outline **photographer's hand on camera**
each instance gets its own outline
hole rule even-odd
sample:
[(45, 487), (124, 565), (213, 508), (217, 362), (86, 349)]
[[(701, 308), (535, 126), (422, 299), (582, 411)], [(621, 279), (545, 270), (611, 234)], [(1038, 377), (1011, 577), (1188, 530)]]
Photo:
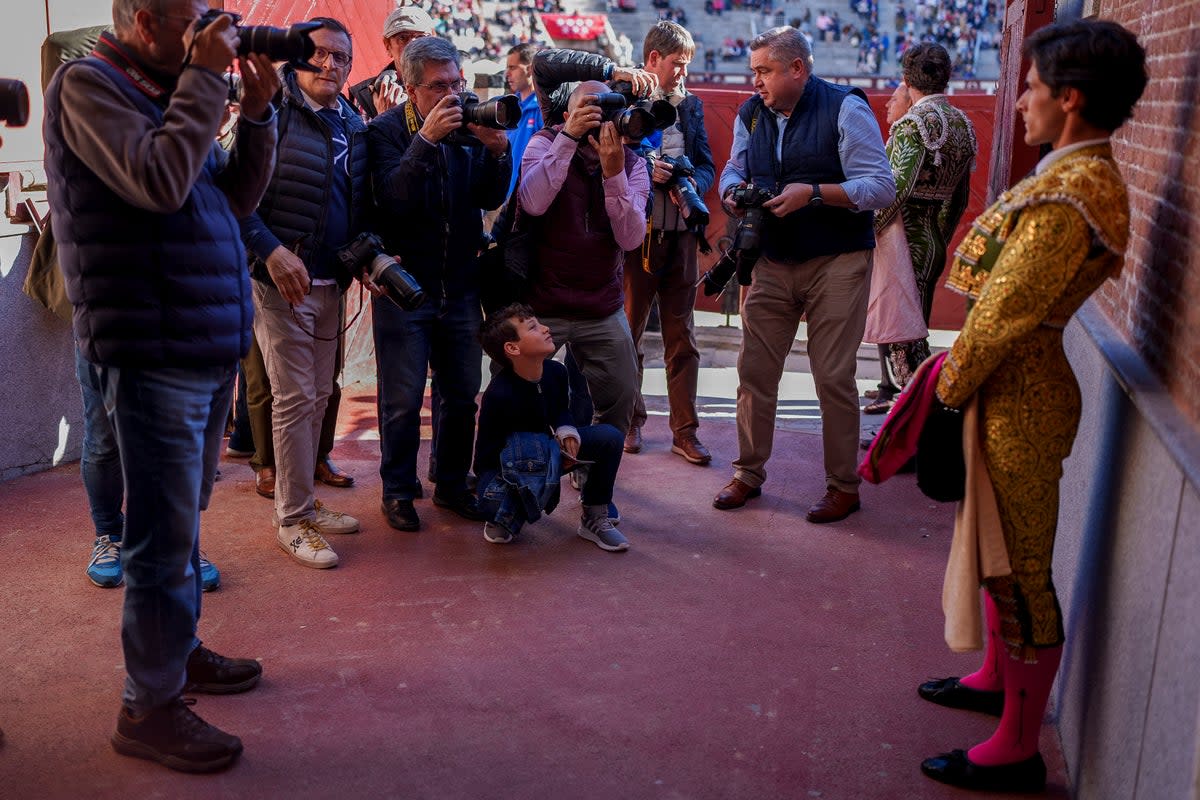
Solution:
[[(363, 287), (373, 296), (378, 297), (384, 297), (385, 293), (383, 289), (373, 282), (369, 274), (365, 271), (359, 274), (358, 278)], [(398, 265), (401, 260), (397, 257), (393, 257)]]
[(227, 70), (232, 63), (237, 54), (239, 39), (236, 27), (232, 18), (223, 14), (211, 23), (206, 25), (199, 33), (195, 33), (195, 23), (186, 31), (184, 44), (191, 54), (191, 63), (197, 66), (203, 67), (219, 74)]
[(496, 129), (471, 123), (467, 125), (467, 129), (480, 140), (491, 154), (496, 157), (503, 156), (508, 148), (508, 139), (506, 131), (502, 129)]
[(265, 262), (270, 277), (283, 298), (291, 305), (300, 305), (309, 291), (310, 280), (307, 268), (300, 258), (281, 244), (268, 256)]
[(808, 205), (813, 195), (811, 184), (791, 183), (785, 185), (775, 197), (763, 203), (763, 208), (768, 210), (777, 217), (781, 218)]
[(744, 182), (739, 182), (726, 190), (721, 199), (722, 206), (727, 215), (740, 219), (745, 216), (745, 209), (739, 207), (733, 202), (732, 195), (739, 189), (748, 185)]
[(272, 99), (279, 93), (281, 86), (279, 75), (269, 57), (265, 55), (256, 53), (239, 58), (242, 83), (242, 92), (240, 106), (240, 114), (249, 120), (259, 122), (263, 121), (269, 116)]
[(564, 124), (563, 130), (567, 135), (576, 140), (581, 140), (591, 130), (599, 126), (602, 120), (602, 111), (594, 95), (587, 95), (581, 100), (579, 105), (574, 110), (570, 112)]
[(403, 86), (397, 77), (389, 73), (381, 77), (372, 88), (372, 101), (379, 115), (388, 110), (401, 104), (405, 95)]
[(632, 86), (633, 93), (640, 97), (646, 97), (658, 88), (659, 82), (658, 78), (654, 73), (641, 69), (627, 69), (619, 68), (613, 71), (612, 78), (616, 81), (628, 81)]
[(436, 144), (448, 135), (462, 126), (463, 114), (459, 98), (455, 95), (447, 95), (436, 104), (424, 121), (419, 131), (420, 135), (428, 141)]
[(623, 142), (612, 122), (604, 122), (601, 126), (599, 136), (595, 146), (599, 154), (602, 173), (605, 179), (611, 178), (619, 173), (623, 173), (625, 160)]
[(652, 180), (655, 184), (663, 185), (670, 182), (674, 174), (674, 166), (660, 158), (652, 158), (652, 172), (651, 176)]

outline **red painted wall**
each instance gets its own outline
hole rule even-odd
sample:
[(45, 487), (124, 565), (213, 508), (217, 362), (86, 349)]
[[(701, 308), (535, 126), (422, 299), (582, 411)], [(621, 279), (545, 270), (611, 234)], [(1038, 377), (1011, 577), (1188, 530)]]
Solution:
[[(970, 202), (950, 247), (956, 247), (972, 220), (985, 209), (989, 182), (989, 168), (996, 109), (996, 97), (980, 94), (957, 94), (951, 101), (967, 114), (975, 128), (979, 153), (976, 170), (972, 177)], [(702, 85), (688, 87), (704, 101), (706, 127), (719, 175), (730, 153), (734, 120), (738, 108), (751, 93), (750, 89), (709, 88)], [(936, 292), (931, 321), (932, 329), (958, 330), (965, 319), (965, 304), (962, 297), (939, 286)], [(722, 211), (715, 184), (705, 199), (713, 218), (708, 231), (710, 240), (716, 249), (720, 238), (727, 227), (727, 218)], [(886, 137), (885, 104), (889, 95), (881, 92), (868, 92), (870, 104)], [(700, 296), (696, 307), (712, 311), (720, 310), (718, 299)], [(701, 257), (701, 270), (708, 269), (720, 256), (715, 248), (713, 254)]]

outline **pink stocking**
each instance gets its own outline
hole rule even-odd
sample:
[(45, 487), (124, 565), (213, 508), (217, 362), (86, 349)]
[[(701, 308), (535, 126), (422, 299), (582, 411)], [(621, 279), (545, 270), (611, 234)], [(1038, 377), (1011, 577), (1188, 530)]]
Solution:
[(998, 728), (988, 740), (970, 749), (968, 759), (979, 766), (993, 766), (1011, 764), (1026, 760), (1038, 752), (1041, 725), (1051, 689), (1062, 656), (1062, 646), (1036, 649), (1038, 661), (1032, 664), (1003, 655), (1005, 704)]
[(977, 671), (960, 679), (960, 683), (968, 688), (983, 691), (1001, 691), (1003, 687), (1003, 659), (1007, 658), (1006, 648), (1001, 638), (999, 612), (989, 592), (983, 591), (985, 602), (985, 619), (987, 630), (986, 650), (983, 663)]

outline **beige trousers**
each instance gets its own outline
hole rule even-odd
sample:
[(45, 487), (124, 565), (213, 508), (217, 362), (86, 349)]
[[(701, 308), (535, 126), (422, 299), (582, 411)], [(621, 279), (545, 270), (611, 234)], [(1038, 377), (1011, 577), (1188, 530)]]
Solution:
[(736, 478), (755, 488), (766, 481), (765, 465), (772, 452), (779, 383), (802, 316), (807, 318), (808, 355), (821, 414), (826, 486), (855, 493), (861, 480), (857, 473), (860, 412), (856, 382), (856, 355), (865, 327), (873, 249), (789, 263), (775, 261), (763, 256), (754, 267), (752, 285), (742, 306), (743, 341), (738, 361), (737, 413), (739, 456), (733, 464)]

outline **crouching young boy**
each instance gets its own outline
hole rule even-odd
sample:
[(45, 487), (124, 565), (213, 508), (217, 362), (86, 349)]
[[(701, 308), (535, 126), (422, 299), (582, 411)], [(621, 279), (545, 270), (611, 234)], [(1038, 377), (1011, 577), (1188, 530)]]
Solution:
[(528, 305), (514, 304), (496, 311), (485, 320), (480, 331), (483, 350), (503, 368), (492, 379), (483, 396), (478, 422), (474, 469), (478, 479), (479, 507), (489, 518), (484, 527), (484, 538), (491, 543), (509, 543), (524, 525), (553, 510), (558, 501), (559, 483), (562, 473), (578, 464), (587, 464), (587, 477), (582, 490), (582, 514), (578, 535), (611, 552), (628, 550), (628, 542), (609, 519), (608, 512), (622, 453), (623, 435), (611, 425), (601, 424), (576, 428), (570, 421), (566, 367), (550, 359), (556, 349), (548, 328), (540, 324)]

